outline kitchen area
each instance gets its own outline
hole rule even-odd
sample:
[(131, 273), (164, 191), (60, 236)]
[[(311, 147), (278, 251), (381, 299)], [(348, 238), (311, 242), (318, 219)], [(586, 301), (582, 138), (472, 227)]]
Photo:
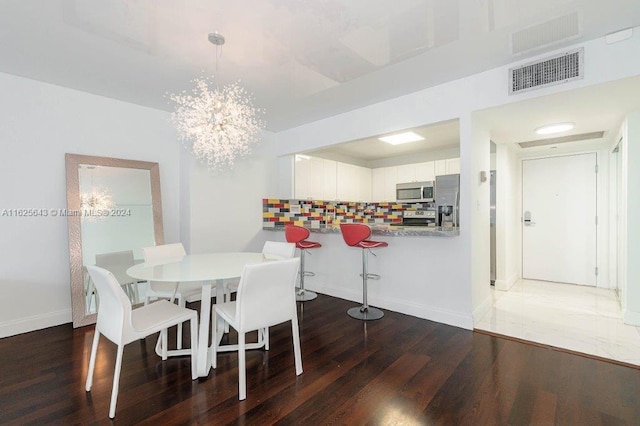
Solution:
[[(428, 228), (449, 231), (449, 235), (456, 235), (460, 224), (459, 216), (460, 170), (458, 125), (457, 120), (410, 130), (419, 139), (415, 142), (390, 145), (381, 140), (384, 136), (343, 143), (319, 150), (296, 154), (294, 158), (293, 198), (287, 203), (280, 202), (275, 204), (299, 204), (302, 213), (299, 217), (295, 206), (292, 211), (275, 210), (273, 206), (264, 208), (264, 229), (278, 227), (290, 222), (313, 229), (330, 228), (343, 223), (366, 223), (376, 231), (391, 227), (397, 230), (401, 227)], [(313, 210), (305, 211), (305, 206), (310, 202), (316, 206)], [(323, 206), (325, 211), (319, 211), (318, 206)]]
[(311, 229), (310, 239), (323, 245), (306, 257), (305, 269), (316, 274), (304, 282), (307, 289), (328, 295), (357, 302), (362, 300), (361, 251), (346, 245), (339, 230), (342, 223), (364, 223), (371, 227), (373, 240), (386, 242), (389, 247), (372, 251), (369, 261), (370, 272), (380, 275), (380, 279), (370, 281), (368, 291), (369, 303), (373, 306), (468, 329), (474, 328), (472, 314), (460, 309), (460, 301), (469, 298), (464, 283), (468, 272), (451, 253), (461, 250), (464, 245), (460, 232), (467, 232), (460, 225), (460, 172), (458, 119), (410, 130), (423, 136), (422, 141), (387, 147), (377, 138), (348, 142), (317, 150), (292, 154), (292, 198), (263, 198), (262, 229), (268, 234), (277, 233), (268, 239), (284, 239), (284, 228), (288, 223)]

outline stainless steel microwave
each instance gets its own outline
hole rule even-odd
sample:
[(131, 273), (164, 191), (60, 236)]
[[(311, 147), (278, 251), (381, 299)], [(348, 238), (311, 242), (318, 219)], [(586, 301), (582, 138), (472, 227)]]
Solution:
[(396, 185), (396, 201), (408, 203), (411, 202), (434, 202), (434, 181), (424, 181), (422, 182), (400, 183)]

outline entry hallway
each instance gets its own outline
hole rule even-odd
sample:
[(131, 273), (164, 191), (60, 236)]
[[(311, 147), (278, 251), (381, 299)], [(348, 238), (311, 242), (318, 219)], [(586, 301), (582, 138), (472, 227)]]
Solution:
[[(298, 305), (304, 373), (295, 377), (290, 329), (286, 324), (271, 328), (271, 351), (255, 350), (247, 353), (247, 400), (237, 401), (237, 353), (224, 353), (218, 357), (218, 368), (205, 380), (191, 381), (188, 358), (176, 358), (163, 362), (154, 354), (155, 338), (126, 346), (115, 422), (121, 424), (295, 424), (314, 425), (335, 424), (474, 425), (527, 424), (636, 424), (640, 415), (640, 370), (547, 348), (482, 334), (387, 311), (384, 319), (366, 323), (348, 317), (345, 311), (355, 303), (321, 295), (316, 300)], [(84, 386), (93, 327), (74, 329), (64, 325), (0, 340), (0, 424), (110, 424), (107, 416), (116, 347), (102, 338), (92, 393), (85, 393)]]
[(493, 290), (493, 308), (475, 324), (475, 329), (526, 340), (640, 366), (640, 328), (624, 324), (622, 320), (621, 308), (614, 290), (551, 282), (528, 280), (520, 280), (508, 291)]

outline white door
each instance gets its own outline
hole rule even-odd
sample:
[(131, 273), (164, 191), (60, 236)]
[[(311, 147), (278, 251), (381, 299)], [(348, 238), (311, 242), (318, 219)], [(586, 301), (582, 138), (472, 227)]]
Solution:
[(522, 236), (523, 252), (523, 278), (594, 286), (596, 282), (596, 172), (597, 157), (595, 153), (527, 160), (523, 160), (523, 193), (523, 232)]

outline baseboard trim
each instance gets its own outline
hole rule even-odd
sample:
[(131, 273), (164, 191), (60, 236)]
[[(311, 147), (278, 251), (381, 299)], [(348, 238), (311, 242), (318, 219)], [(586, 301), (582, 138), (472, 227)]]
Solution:
[(0, 322), (0, 338), (8, 337), (28, 332), (72, 322), (72, 314), (71, 309), (66, 309), (64, 310), (56, 311), (8, 321)]
[[(369, 304), (379, 308), (416, 317), (469, 330), (473, 330), (473, 316), (461, 313), (427, 305), (409, 302), (405, 300), (393, 299), (386, 298), (381, 300), (369, 294)], [(330, 296), (361, 303), (362, 299), (362, 294), (335, 287), (314, 285), (312, 288), (305, 281), (306, 288), (313, 291)]]
[(506, 280), (496, 280), (494, 284), (495, 289), (503, 291), (507, 291), (511, 289), (511, 288), (518, 280), (518, 274), (516, 273)]

